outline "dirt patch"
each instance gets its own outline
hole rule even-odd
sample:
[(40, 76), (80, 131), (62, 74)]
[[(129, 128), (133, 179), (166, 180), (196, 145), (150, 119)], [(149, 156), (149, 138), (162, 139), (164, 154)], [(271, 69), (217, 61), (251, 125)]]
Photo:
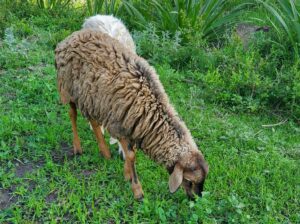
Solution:
[(0, 210), (7, 209), (5, 208), (11, 207), (9, 206), (17, 201), (16, 197), (13, 196), (12, 191), (8, 190), (6, 190), (2, 189), (1, 191), (0, 189)]
[[(27, 178), (25, 178), (26, 174), (32, 173), (44, 164), (44, 161), (41, 160), (37, 162), (26, 162), (26, 163), (16, 158), (14, 163), (15, 169), (15, 176), (19, 178), (22, 178), (22, 182), (27, 188), (28, 191), (33, 191), (37, 184), (34, 180)], [(17, 189), (20, 185), (21, 184), (14, 184), (8, 189), (0, 189), (0, 211), (3, 209), (9, 208), (10, 206), (18, 201), (18, 196), (14, 196), (13, 194)], [(27, 160), (25, 159), (25, 161), (29, 161)]]
[(20, 178), (25, 176), (28, 173), (32, 173), (35, 169), (35, 168), (34, 164), (28, 163), (27, 164), (23, 163), (16, 163), (15, 166), (16, 166), (16, 170), (15, 172), (16, 176)]
[(36, 186), (36, 182), (32, 180), (29, 180), (28, 183), (28, 191), (32, 191)]
[(45, 200), (46, 200), (47, 203), (51, 203), (56, 200), (58, 196), (56, 191), (51, 192), (48, 196), (47, 196)]
[(96, 173), (96, 170), (85, 170), (83, 169), (81, 170), (77, 173), (74, 175), (79, 179), (89, 179), (92, 174)]
[(95, 173), (95, 171), (91, 170), (82, 170), (81, 173), (82, 176), (87, 177)]
[(65, 142), (63, 142), (59, 145), (61, 145), (60, 150), (53, 151), (52, 154), (52, 160), (56, 163), (62, 164), (64, 162), (65, 158), (68, 159), (70, 159), (74, 157), (73, 151), (73, 147), (69, 145)]

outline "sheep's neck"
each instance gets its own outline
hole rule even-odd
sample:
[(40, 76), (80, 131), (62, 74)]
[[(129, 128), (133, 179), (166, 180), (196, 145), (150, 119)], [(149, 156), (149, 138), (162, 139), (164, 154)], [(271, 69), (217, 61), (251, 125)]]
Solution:
[(155, 161), (162, 164), (166, 167), (170, 167), (174, 165), (178, 160), (180, 156), (187, 147), (183, 148), (181, 144), (182, 140), (177, 134), (175, 130), (168, 124), (163, 124), (159, 130), (152, 131), (145, 136), (144, 140), (141, 145), (144, 152), (148, 155)]

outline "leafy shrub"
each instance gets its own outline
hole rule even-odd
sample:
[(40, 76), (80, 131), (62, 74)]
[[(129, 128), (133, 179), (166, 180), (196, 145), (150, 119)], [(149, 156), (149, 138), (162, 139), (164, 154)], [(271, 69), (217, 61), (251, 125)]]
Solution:
[[(49, 9), (48, 6), (43, 6), (46, 8), (40, 8), (36, 1), (22, 1), (15, 0), (11, 1), (4, 1), (3, 6), (0, 7), (0, 37), (4, 37), (4, 31), (6, 28), (13, 27), (16, 35), (20, 35), (20, 37), (26, 37), (32, 35), (36, 33), (35, 27), (44, 28), (44, 30), (53, 31), (63, 32), (62, 29), (70, 30), (74, 31), (80, 29), (82, 22), (84, 19), (84, 11), (80, 8), (76, 8), (72, 7), (71, 1), (53, 1), (49, 0), (49, 4), (53, 4)], [(68, 5), (64, 3), (69, 2)]]
[(234, 35), (228, 37), (228, 41), (224, 43), (221, 48), (213, 48), (200, 39), (196, 42), (183, 44), (180, 31), (173, 38), (168, 32), (163, 32), (162, 36), (158, 35), (155, 26), (149, 26), (143, 31), (135, 31), (134, 36), (138, 53), (149, 60), (152, 64), (169, 64), (173, 69), (184, 70), (185, 77), (183, 79), (198, 83), (203, 97), (207, 101), (220, 103), (238, 111), (244, 111), (257, 112), (264, 108), (270, 108), (287, 113), (295, 117), (300, 114), (299, 105), (300, 98), (299, 91), (300, 87), (299, 83), (299, 63), (294, 64), (291, 54), (271, 39), (272, 33), (256, 33), (250, 42), (248, 50), (245, 50), (240, 39)]
[(133, 35), (135, 41), (137, 46), (137, 52), (141, 55), (146, 58), (153, 63), (160, 61), (164, 63), (172, 63), (172, 58), (171, 56), (175, 54), (180, 46), (181, 41), (179, 32), (176, 33), (174, 37), (171, 37), (168, 32), (163, 32), (162, 37), (157, 34), (157, 30), (153, 25), (149, 25), (144, 31), (135, 31)]
[[(29, 43), (26, 40), (20, 41), (15, 38), (15, 36), (13, 28), (7, 28), (5, 31), (3, 44), (2, 53), (1, 55), (0, 53), (0, 67), (7, 69), (11, 68), (14, 69), (21, 67), (25, 67), (28, 63), (27, 59), (27, 55), (31, 47)], [(17, 58), (18, 60), (15, 59)]]
[(141, 55), (147, 59), (152, 63), (169, 64), (173, 68), (181, 70), (185, 69), (201, 71), (207, 71), (208, 68), (213, 67), (214, 59), (211, 54), (210, 50), (208, 50), (206, 42), (200, 38), (196, 39), (192, 42), (184, 44), (182, 40), (182, 35), (179, 31), (172, 35), (168, 32), (163, 32), (159, 36), (156, 27), (150, 24), (146, 27), (144, 31), (135, 31), (133, 35), (135, 42), (137, 46), (137, 51), (139, 55)]
[[(254, 45), (247, 51), (243, 49), (242, 45), (236, 38), (232, 38), (225, 46), (219, 49), (215, 49), (213, 53), (215, 60), (215, 64), (202, 78), (202, 84), (206, 91), (206, 97), (211, 101), (216, 101), (227, 105), (236, 110), (246, 110), (254, 112), (266, 107), (270, 107), (278, 111), (288, 113), (292, 112), (295, 118), (300, 115), (299, 105), (300, 99), (298, 83), (299, 77), (299, 62), (294, 64), (290, 59), (291, 55), (283, 50), (278, 44), (268, 41), (268, 38), (260, 40), (260, 44)], [(270, 47), (268, 51), (262, 51), (264, 44)]]
[(287, 38), (290, 45), (291, 43), (296, 59), (299, 59), (300, 33), (300, 5), (298, 1), (290, 0), (291, 1), (282, 0), (278, 0), (274, 2), (268, 2), (260, 0), (256, 1), (261, 4), (266, 10), (267, 13), (264, 13), (263, 16), (267, 18), (272, 26), (276, 32), (279, 43), (284, 44), (282, 45), (288, 46), (286, 42)]
[[(22, 20), (20, 23), (24, 22), (23, 21), (23, 19), (29, 16), (30, 15), (35, 15), (33, 8), (27, 1), (16, 1), (18, 0), (8, 1), (0, 0), (1, 7), (0, 8), (0, 37), (4, 37), (4, 32), (6, 28), (10, 27), (13, 22), (19, 19)], [(29, 30), (29, 27), (27, 26), (26, 30)]]
[(64, 29), (53, 33), (48, 33), (49, 35), (50, 36), (45, 39), (46, 40), (46, 44), (53, 49), (55, 48), (57, 44), (63, 40), (73, 32), (70, 30), (66, 30)]
[(17, 21), (13, 24), (12, 28), (13, 27), (16, 32), (16, 36), (17, 35), (21, 37), (26, 37), (34, 34), (34, 31), (32, 27), (26, 20), (15, 20)]

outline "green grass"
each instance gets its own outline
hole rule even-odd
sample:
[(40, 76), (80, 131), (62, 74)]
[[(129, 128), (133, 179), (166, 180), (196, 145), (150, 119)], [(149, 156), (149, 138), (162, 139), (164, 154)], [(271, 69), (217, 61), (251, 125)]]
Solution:
[(300, 223), (299, 203), (300, 193), (300, 129), (298, 124), (288, 121), (282, 125), (265, 129), (261, 125), (277, 123), (284, 118), (264, 114), (252, 114), (234, 113), (217, 105), (207, 103), (202, 90), (191, 78), (188, 72), (177, 72), (164, 65), (156, 65), (161, 80), (171, 100), (180, 115), (184, 119), (205, 156), (210, 166), (210, 171), (206, 182), (204, 197), (193, 202), (188, 201), (182, 189), (173, 195), (168, 192), (168, 175), (164, 168), (151, 161), (147, 156), (139, 151), (137, 161), (137, 170), (146, 196), (142, 203), (134, 201), (130, 185), (123, 177), (123, 162), (117, 154), (117, 146), (110, 146), (114, 158), (108, 161), (99, 155), (96, 141), (85, 119), (80, 116), (78, 121), (79, 133), (84, 151), (82, 156), (70, 157), (68, 153), (71, 148), (72, 135), (70, 122), (68, 116), (68, 108), (60, 104), (56, 86), (56, 72), (53, 64), (54, 60), (52, 32), (36, 28), (33, 33), (23, 40), (7, 38), (1, 42), (0, 73), (0, 204), (0, 222), (27, 223), (58, 223), (62, 222), (77, 223), (156, 223), (161, 222), (194, 223), (198, 222), (209, 223)]

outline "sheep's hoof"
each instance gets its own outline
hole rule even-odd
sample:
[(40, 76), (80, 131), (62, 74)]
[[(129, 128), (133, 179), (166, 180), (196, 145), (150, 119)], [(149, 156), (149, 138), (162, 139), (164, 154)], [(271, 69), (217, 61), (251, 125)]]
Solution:
[(144, 194), (141, 186), (139, 182), (138, 184), (134, 184), (132, 185), (132, 189), (134, 194), (134, 198), (139, 201), (143, 201)]
[(134, 196), (135, 200), (140, 201), (138, 202), (143, 202), (144, 195), (142, 194), (138, 194), (140, 195), (136, 195)]
[(107, 152), (100, 151), (100, 153), (104, 158), (108, 160), (111, 159), (111, 154), (109, 153), (105, 153)]
[(82, 155), (83, 153), (82, 149), (80, 148), (75, 148), (74, 146), (72, 153), (74, 155)]

